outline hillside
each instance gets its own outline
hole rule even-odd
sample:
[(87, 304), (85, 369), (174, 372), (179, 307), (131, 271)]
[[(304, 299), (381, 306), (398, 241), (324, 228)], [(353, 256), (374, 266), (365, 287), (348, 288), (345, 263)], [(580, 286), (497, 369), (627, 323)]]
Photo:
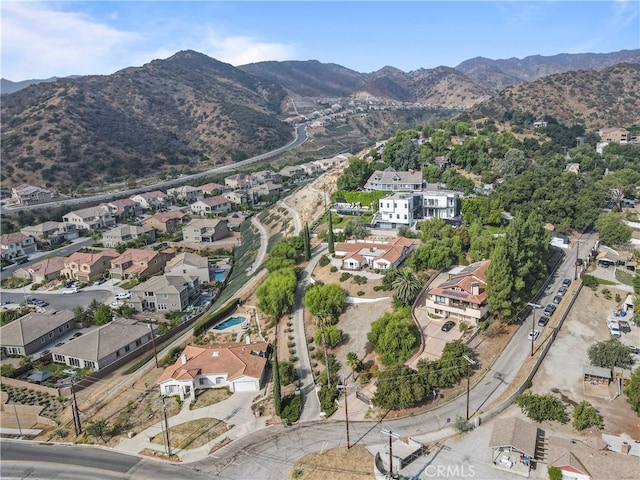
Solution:
[(3, 175), (3, 183), (15, 184), (25, 182), (54, 185), (106, 182), (149, 175), (171, 169), (192, 168), (196, 169), (243, 159), (281, 146), (293, 138), (292, 128), (279, 120), (280, 106), (287, 96), (283, 88), (199, 53), (185, 50), (165, 60), (155, 60), (141, 67), (128, 68), (107, 76), (89, 76), (32, 85), (11, 95), (4, 95), (1, 108)]
[(508, 88), (489, 100), (475, 106), (467, 112), (470, 116), (501, 119), (507, 111), (514, 110), (529, 111), (537, 118), (541, 119), (548, 115), (554, 117), (565, 124), (582, 123), (588, 128), (629, 125), (640, 122), (640, 93), (637, 88), (640, 83), (640, 64), (619, 64), (602, 70), (582, 71), (575, 71), (543, 77), (533, 82)]
[(589, 53), (577, 54), (561, 54), (550, 56), (533, 55), (521, 59), (515, 58), (494, 60), (482, 57), (478, 57), (464, 61), (454, 68), (491, 89), (500, 90), (510, 86), (534, 81), (545, 76), (571, 71), (603, 69), (619, 63), (640, 63), (640, 49), (636, 49), (600, 54)]

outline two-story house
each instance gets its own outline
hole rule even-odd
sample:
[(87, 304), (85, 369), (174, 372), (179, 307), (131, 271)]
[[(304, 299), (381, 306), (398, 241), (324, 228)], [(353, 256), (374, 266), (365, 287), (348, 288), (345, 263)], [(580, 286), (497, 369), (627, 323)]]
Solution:
[(194, 187), (190, 185), (184, 185), (182, 186), (168, 189), (167, 194), (168, 196), (177, 200), (189, 202), (193, 202), (200, 199), (204, 197), (203, 191), (198, 187)]
[(232, 210), (232, 206), (231, 201), (222, 195), (204, 198), (193, 203), (190, 206), (191, 211), (195, 214), (200, 215), (204, 215), (217, 214), (215, 215), (230, 213)]
[(144, 238), (147, 243), (153, 243), (156, 237), (154, 229), (149, 227), (125, 224), (115, 227), (104, 232), (102, 238), (102, 242), (105, 247), (114, 247), (120, 243), (125, 243), (140, 238)]
[(393, 229), (402, 226), (411, 227), (415, 224), (417, 220), (422, 218), (423, 202), (422, 194), (418, 193), (403, 193), (397, 192), (378, 201), (378, 209), (371, 223), (378, 228), (385, 229)]
[(40, 224), (25, 227), (20, 230), (23, 234), (33, 237), (38, 243), (52, 245), (66, 241), (69, 241), (79, 237), (79, 233), (75, 224), (62, 222), (51, 221), (47, 221)]
[(66, 260), (61, 274), (68, 280), (75, 280), (85, 282), (90, 282), (102, 276), (108, 271), (111, 266), (111, 260), (120, 256), (115, 250), (110, 249), (106, 249), (97, 253), (86, 253), (76, 252), (70, 255)]
[(451, 220), (459, 216), (460, 212), (460, 192), (448, 190), (427, 189), (422, 192), (422, 202), (423, 210), (421, 215), (423, 219), (428, 219), (435, 218), (447, 220)]
[(285, 166), (279, 172), (282, 177), (293, 179), (299, 179), (305, 177), (306, 173), (305, 169), (300, 166)]
[(278, 173), (270, 170), (261, 171), (255, 172), (251, 175), (252, 179), (252, 185), (257, 185), (264, 184), (269, 182), (274, 183), (280, 183), (282, 179), (281, 175)]
[(42, 282), (48, 282), (53, 280), (59, 276), (64, 268), (66, 257), (61, 257), (56, 256), (46, 258), (40, 261), (18, 269), (14, 272), (14, 276), (31, 280), (34, 284), (38, 284)]
[(219, 195), (226, 191), (231, 190), (231, 188), (227, 186), (211, 182), (197, 187), (205, 196), (212, 196)]
[(340, 258), (342, 262), (341, 268), (347, 270), (360, 270), (367, 267), (375, 269), (386, 270), (393, 268), (398, 268), (406, 258), (408, 254), (417, 248), (417, 241), (403, 237), (398, 237), (387, 242), (379, 241), (351, 240), (344, 242), (337, 242), (335, 245), (335, 254), (336, 258)]
[(167, 202), (167, 195), (161, 191), (157, 190), (155, 191), (145, 192), (131, 196), (131, 199), (139, 204), (143, 210), (157, 210), (166, 206)]
[(32, 205), (47, 202), (53, 200), (58, 194), (43, 188), (26, 184), (22, 184), (12, 189), (12, 201), (21, 205)]
[(235, 190), (237, 191), (227, 192), (222, 194), (222, 196), (229, 200), (232, 204), (237, 205), (241, 205), (249, 203), (248, 195), (246, 190)]
[(179, 210), (171, 210), (166, 212), (158, 212), (143, 221), (142, 225), (148, 228), (152, 228), (163, 234), (170, 234), (180, 230), (185, 214)]
[(154, 310), (172, 312), (185, 310), (189, 305), (197, 300), (201, 292), (201, 286), (198, 277), (192, 277), (184, 275), (166, 274), (168, 275), (154, 276), (130, 289), (131, 297), (127, 303), (136, 311)]
[(231, 235), (228, 225), (228, 220), (216, 218), (217, 219), (196, 219), (192, 220), (187, 224), (182, 227), (183, 237), (183, 241), (187, 243), (211, 243)]
[(248, 189), (252, 184), (252, 179), (250, 174), (238, 173), (225, 178), (225, 185), (233, 189)]
[(113, 227), (116, 222), (114, 218), (107, 208), (97, 206), (73, 211), (68, 213), (63, 216), (63, 221), (66, 223), (75, 225), (78, 230), (96, 230)]
[(106, 209), (115, 217), (122, 220), (141, 216), (143, 212), (141, 205), (130, 198), (123, 198), (100, 204), (99, 206)]
[(109, 272), (112, 278), (119, 279), (128, 279), (137, 276), (141, 279), (147, 278), (162, 272), (167, 262), (173, 256), (167, 250), (163, 251), (159, 251), (143, 249), (127, 249), (122, 254), (115, 258), (111, 259)]
[(389, 167), (382, 171), (377, 170), (368, 179), (364, 187), (365, 192), (378, 191), (407, 192), (415, 192), (422, 191), (423, 185), (422, 173), (419, 171), (411, 170), (398, 172), (393, 167)]
[(215, 277), (215, 273), (207, 257), (193, 253), (183, 252), (176, 255), (175, 257), (168, 261), (165, 267), (165, 275), (185, 275), (189, 277), (197, 277), (202, 285), (213, 281)]
[(37, 251), (37, 245), (35, 239), (31, 236), (26, 235), (20, 232), (13, 232), (15, 233), (4, 234), (0, 235), (0, 255), (6, 260), (14, 262), (19, 261), (26, 258), (28, 254), (32, 253)]
[(469, 322), (472, 325), (485, 318), (489, 310), (487, 302), (486, 281), (486, 274), (490, 261), (483, 260), (464, 267), (453, 268), (449, 273), (449, 278), (442, 283), (432, 285), (427, 291), (425, 305), (428, 314), (436, 317)]

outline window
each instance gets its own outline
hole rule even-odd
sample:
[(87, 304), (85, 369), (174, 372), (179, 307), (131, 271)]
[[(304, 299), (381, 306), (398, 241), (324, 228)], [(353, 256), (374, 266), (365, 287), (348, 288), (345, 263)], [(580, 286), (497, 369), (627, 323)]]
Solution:
[(93, 370), (95, 370), (95, 362), (91, 361), (89, 361), (85, 360), (84, 363), (85, 367), (89, 368)]
[(204, 378), (200, 378), (199, 381), (199, 385), (201, 386), (205, 386), (206, 384), (206, 379)]
[(127, 344), (124, 348), (125, 352), (129, 352), (130, 350), (130, 346), (128, 345)]
[(168, 298), (168, 294), (163, 294), (163, 298), (166, 299)]
[(46, 337), (44, 336), (40, 338), (41, 344), (44, 344), (46, 340)]
[(65, 357), (62, 355), (58, 354), (54, 354), (53, 357), (54, 362), (64, 363), (65, 361)]
[(79, 359), (78, 359), (74, 357), (69, 357), (69, 363), (71, 366), (80, 367), (80, 363)]
[(216, 377), (216, 384), (222, 384), (224, 380), (223, 377)]
[(58, 329), (58, 333), (63, 333), (64, 329), (61, 325)]
[(142, 340), (141, 339), (137, 339), (135, 342), (136, 347), (137, 346), (140, 346), (142, 344)]
[(53, 332), (49, 332), (48, 336), (50, 340), (52, 337), (53, 339), (54, 334)]
[(438, 296), (436, 295), (435, 299), (436, 303), (446, 303), (446, 298), (442, 296)]

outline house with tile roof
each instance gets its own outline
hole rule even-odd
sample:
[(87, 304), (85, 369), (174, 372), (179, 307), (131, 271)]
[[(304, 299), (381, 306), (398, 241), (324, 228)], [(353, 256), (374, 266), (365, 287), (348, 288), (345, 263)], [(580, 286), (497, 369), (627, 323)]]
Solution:
[(96, 206), (83, 209), (75, 210), (63, 215), (63, 222), (75, 225), (78, 230), (96, 230), (113, 227), (117, 223), (107, 207)]
[(112, 278), (117, 279), (129, 279), (133, 277), (137, 277), (141, 279), (145, 279), (162, 272), (167, 262), (172, 258), (172, 254), (169, 254), (167, 250), (162, 251), (158, 251), (147, 249), (132, 249), (125, 250), (122, 254), (115, 258), (111, 259), (109, 272)]
[(226, 191), (232, 190), (228, 186), (215, 183), (211, 182), (197, 187), (205, 196), (213, 196), (221, 194)]
[(464, 267), (457, 268), (450, 271), (448, 280), (441, 283), (432, 285), (427, 291), (425, 305), (428, 314), (442, 318), (449, 318), (469, 322), (473, 325), (485, 318), (489, 310), (487, 302), (486, 283), (486, 273), (490, 260), (483, 260)]
[(376, 241), (352, 240), (345, 242), (337, 242), (335, 245), (335, 256), (342, 259), (342, 269), (349, 270), (360, 270), (366, 267), (383, 270), (393, 268), (397, 268), (406, 258), (409, 253), (419, 246), (414, 240), (403, 237), (398, 237), (388, 242)]
[(219, 218), (215, 218), (213, 219), (196, 219), (192, 220), (187, 224), (182, 226), (183, 238), (184, 243), (211, 243), (231, 235), (228, 225), (228, 220)]
[(130, 289), (131, 297), (128, 301), (128, 305), (138, 312), (153, 310), (167, 312), (184, 311), (189, 305), (197, 300), (201, 292), (201, 285), (198, 277), (194, 277), (174, 273), (158, 276), (151, 277), (147, 280), (135, 286)]
[(51, 351), (54, 363), (58, 363), (78, 368), (87, 368), (95, 372), (105, 368), (115, 362), (124, 358), (134, 358), (135, 356), (148, 350), (152, 335), (150, 325), (123, 318), (117, 318), (108, 323), (90, 331), (72, 341), (67, 342), (61, 346), (52, 348)]
[(123, 198), (100, 204), (99, 206), (105, 208), (115, 217), (122, 219), (139, 216), (143, 213), (141, 205), (130, 198)]
[(191, 277), (197, 277), (202, 285), (208, 283), (214, 280), (215, 273), (207, 257), (193, 253), (183, 252), (176, 255), (175, 257), (168, 261), (165, 267), (165, 274), (185, 275)]
[(53, 245), (65, 241), (69, 241), (79, 237), (79, 233), (75, 225), (70, 223), (51, 221), (47, 221), (39, 224), (22, 228), (20, 232), (28, 236), (32, 236), (36, 241), (45, 244)]
[(246, 189), (252, 186), (252, 178), (250, 174), (242, 173), (237, 173), (225, 178), (225, 186), (234, 189)]
[(146, 219), (142, 223), (142, 225), (149, 228), (153, 228), (161, 233), (173, 233), (177, 231), (181, 228), (182, 222), (185, 215), (181, 210), (171, 210), (166, 212), (159, 212)]
[(398, 192), (402, 191), (409, 192), (417, 192), (422, 190), (423, 184), (422, 171), (416, 171), (412, 169), (408, 171), (396, 171), (393, 167), (389, 167), (382, 171), (377, 170), (368, 179), (364, 187), (364, 191), (368, 192), (375, 191), (385, 191)]
[(54, 314), (48, 313), (38, 313), (32, 312), (5, 325), (0, 328), (0, 345), (6, 354), (13, 355), (28, 356), (46, 347), (75, 328), (74, 313), (64, 309)]
[(0, 254), (5, 260), (16, 261), (24, 258), (29, 254), (37, 251), (37, 245), (34, 238), (21, 232), (15, 232), (11, 233), (0, 235)]
[(219, 195), (211, 197), (203, 198), (191, 204), (190, 208), (193, 213), (199, 215), (204, 215), (228, 213), (232, 212), (232, 205), (230, 200), (222, 195)]
[(112, 248), (121, 243), (125, 243), (138, 238), (142, 237), (146, 239), (147, 243), (153, 243), (156, 237), (154, 228), (136, 225), (132, 225), (124, 224), (125, 225), (120, 225), (104, 232), (102, 236), (102, 242), (104, 246)]
[(57, 192), (53, 192), (43, 188), (26, 184), (22, 184), (12, 189), (12, 201), (21, 205), (32, 205), (50, 201), (57, 196)]
[(154, 190), (156, 191), (145, 192), (131, 196), (130, 198), (134, 201), (140, 204), (141, 208), (145, 210), (157, 210), (165, 206), (167, 202), (167, 195), (163, 192), (159, 190)]
[(61, 274), (61, 272), (64, 268), (66, 257), (55, 256), (46, 258), (40, 261), (16, 270), (13, 275), (22, 278), (29, 279), (36, 284), (53, 280)]
[(76, 252), (70, 255), (65, 261), (64, 267), (60, 273), (68, 280), (76, 280), (84, 282), (90, 282), (100, 277), (111, 268), (111, 260), (121, 255), (113, 249), (105, 249), (95, 253), (88, 253)]
[(204, 194), (200, 188), (189, 185), (183, 185), (183, 186), (167, 189), (167, 195), (178, 200), (183, 200), (189, 202), (195, 201), (204, 197)]
[(182, 400), (186, 398), (195, 396), (195, 389), (201, 389), (227, 387), (233, 392), (260, 391), (265, 381), (267, 359), (270, 348), (268, 342), (256, 342), (254, 343), (235, 343), (207, 346), (188, 345), (174, 364), (164, 371), (157, 382), (160, 387), (161, 394), (166, 396), (179, 395)]

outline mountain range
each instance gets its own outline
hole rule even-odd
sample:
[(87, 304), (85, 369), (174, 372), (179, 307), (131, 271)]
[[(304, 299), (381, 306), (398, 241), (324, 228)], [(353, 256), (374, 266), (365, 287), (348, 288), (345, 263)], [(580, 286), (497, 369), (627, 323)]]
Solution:
[(322, 104), (393, 106), (397, 107), (465, 109), (475, 116), (488, 116), (498, 119), (508, 110), (528, 110), (538, 116), (553, 115), (566, 122), (580, 122), (591, 128), (639, 122), (637, 87), (640, 82), (640, 50), (625, 50), (606, 54), (562, 54), (551, 57), (533, 56), (522, 59), (492, 60), (480, 57), (466, 61), (454, 68), (442, 67), (404, 72), (390, 65), (372, 73), (360, 73), (339, 65), (308, 61), (262, 62), (235, 67), (194, 51), (182, 51), (164, 60), (155, 60), (142, 66), (126, 68), (111, 75), (100, 75), (17, 82), (27, 87), (2, 95), (1, 115), (3, 172), (2, 185), (9, 186), (27, 182), (55, 187), (86, 182), (105, 182), (148, 176), (186, 166), (195, 170), (236, 161), (279, 147), (292, 139), (292, 127), (285, 120), (296, 115), (311, 116)]

